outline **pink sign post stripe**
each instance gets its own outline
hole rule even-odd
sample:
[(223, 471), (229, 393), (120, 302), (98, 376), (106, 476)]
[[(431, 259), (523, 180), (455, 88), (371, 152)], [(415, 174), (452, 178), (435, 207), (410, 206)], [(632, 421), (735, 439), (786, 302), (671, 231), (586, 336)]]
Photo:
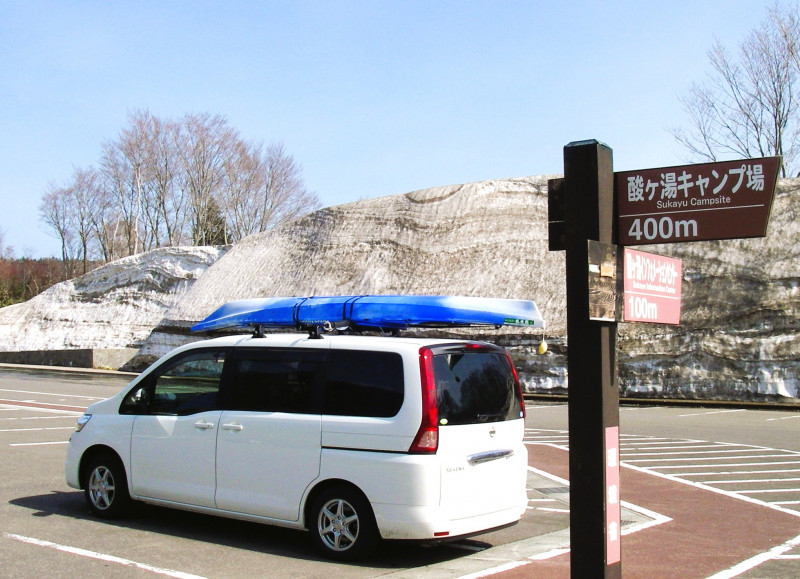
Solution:
[(619, 442), (619, 427), (607, 427), (605, 431), (606, 473), (606, 565), (611, 565), (621, 561), (621, 520), (620, 487)]

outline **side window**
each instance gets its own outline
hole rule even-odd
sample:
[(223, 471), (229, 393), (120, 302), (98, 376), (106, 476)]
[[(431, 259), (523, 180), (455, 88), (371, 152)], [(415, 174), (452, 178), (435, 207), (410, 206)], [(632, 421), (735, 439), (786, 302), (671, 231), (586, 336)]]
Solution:
[(188, 354), (172, 360), (157, 370), (135, 389), (126, 396), (119, 411), (124, 414), (147, 414), (188, 415), (217, 408), (219, 388), (226, 355), (226, 351), (202, 351)]
[(326, 354), (322, 351), (294, 349), (288, 350), (254, 349), (237, 351), (234, 361), (234, 379), (229, 408), (236, 410), (247, 410), (267, 412), (312, 413), (318, 406), (315, 402), (315, 383)]
[(394, 417), (402, 407), (404, 394), (403, 358), (397, 353), (387, 352), (331, 350), (324, 399), (324, 413), (331, 415), (344, 415), (370, 417)]

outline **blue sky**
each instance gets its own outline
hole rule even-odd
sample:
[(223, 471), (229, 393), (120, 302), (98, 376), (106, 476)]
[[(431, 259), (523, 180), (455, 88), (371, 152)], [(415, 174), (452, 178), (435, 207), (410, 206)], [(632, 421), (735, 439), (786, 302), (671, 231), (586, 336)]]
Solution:
[(593, 137), (612, 146), (616, 171), (681, 164), (689, 160), (668, 130), (688, 122), (678, 99), (709, 72), (707, 52), (716, 37), (733, 52), (750, 31), (765, 20), (771, 0), (501, 1), (398, 0), (346, 1), (71, 1), (0, 0), (0, 230), (18, 256), (59, 255), (59, 244), (39, 221), (38, 206), (48, 183), (65, 184), (76, 168), (97, 165), (102, 143), (116, 138), (132, 110), (145, 109), (164, 119), (201, 112), (224, 115), (247, 139), (281, 143), (303, 168), (306, 182), (326, 206), (436, 186), (499, 178), (562, 173), (564, 144)]

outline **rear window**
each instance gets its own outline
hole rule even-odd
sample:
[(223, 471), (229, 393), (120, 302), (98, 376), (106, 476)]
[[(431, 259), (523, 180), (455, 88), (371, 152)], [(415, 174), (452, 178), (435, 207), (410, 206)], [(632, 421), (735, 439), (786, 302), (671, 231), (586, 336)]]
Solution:
[(433, 368), (436, 385), (439, 425), (460, 425), (502, 421), (518, 419), (522, 416), (522, 402), (519, 397), (513, 372), (505, 352), (480, 352), (461, 351), (435, 355), (433, 359)]

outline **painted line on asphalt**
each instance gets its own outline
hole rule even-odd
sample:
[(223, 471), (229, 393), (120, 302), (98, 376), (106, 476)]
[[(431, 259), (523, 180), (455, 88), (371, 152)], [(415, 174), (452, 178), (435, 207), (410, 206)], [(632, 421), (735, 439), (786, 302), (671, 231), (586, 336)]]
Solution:
[(765, 420), (767, 421), (774, 421), (789, 420), (800, 419), (800, 414), (792, 414), (794, 415), (777, 418), (771, 418)]
[(48, 541), (4, 532), (4, 537), (25, 543), (37, 546), (51, 548), (66, 553), (130, 567), (132, 567), (162, 575), (184, 579), (205, 579), (201, 576), (158, 567), (110, 555), (104, 554), (75, 547), (60, 544)]
[(76, 406), (56, 404), (43, 403), (31, 401), (25, 401), (5, 399), (0, 399), (0, 404), (15, 407), (22, 409), (27, 408), (35, 408), (39, 410), (52, 411), (57, 411), (75, 413), (79, 414), (84, 412), (86, 408), (82, 406)]
[(728, 480), (711, 480), (697, 481), (705, 484), (741, 484), (764, 483), (789, 482), (795, 482), (800, 481), (800, 478), (793, 477), (791, 478), (783, 478), (761, 479), (750, 479)]
[(64, 398), (74, 398), (99, 401), (105, 398), (94, 396), (90, 396), (70, 394), (47, 392), (32, 391), (24, 390), (8, 389), (0, 388), (0, 392), (25, 393), (23, 394), (33, 395), (56, 396)]
[(46, 442), (24, 443), (12, 443), (8, 446), (15, 447), (39, 446), (53, 445), (62, 444), (68, 444), (70, 441), (54, 441), (50, 442)]
[(26, 416), (8, 417), (4, 417), (0, 418), (0, 422), (22, 421), (43, 420), (59, 420), (72, 419), (73, 417), (72, 412), (68, 415), (50, 416)]
[[(681, 473), (680, 476), (710, 476), (733, 475), (758, 474), (794, 473), (800, 472), (800, 469), (764, 469), (760, 470), (743, 470), (731, 471), (693, 472)], [(698, 481), (701, 482), (707, 482), (705, 481)], [(715, 481), (707, 481), (711, 482)]]
[[(478, 579), (518, 568), (525, 565), (529, 564), (530, 560), (521, 560), (517, 561), (514, 561), (475, 573), (459, 576), (458, 579)], [(568, 548), (566, 552), (569, 552)]]
[[(800, 518), (800, 511), (784, 508), (774, 503), (769, 503), (744, 495), (734, 492), (721, 489), (698, 482), (688, 480), (660, 472), (651, 468), (645, 468), (630, 464), (626, 462), (621, 462), (619, 466), (662, 478), (671, 481), (716, 493), (727, 497), (762, 506)], [(657, 467), (661, 470), (669, 467)]]
[(732, 410), (723, 410), (702, 412), (685, 414), (677, 415), (677, 417), (683, 417), (706, 416), (715, 414), (736, 413), (741, 412), (745, 412), (747, 409), (734, 409)]
[(799, 546), (800, 546), (800, 535), (783, 544), (775, 547), (765, 552), (744, 561), (724, 571), (718, 573), (707, 578), (708, 579), (732, 579), (763, 564), (772, 560), (789, 559), (794, 559), (796, 556), (786, 556), (785, 553)]
[[(689, 450), (696, 449), (702, 449), (719, 448), (719, 443), (702, 444), (684, 443), (671, 443), (659, 442), (657, 443), (638, 443), (630, 444), (631, 449), (627, 451), (630, 453), (639, 450), (678, 450), (685, 449)], [(668, 444), (665, 446), (655, 446), (658, 445), (663, 445)], [(628, 443), (631, 441), (626, 441), (624, 442)]]
[(746, 494), (770, 494), (791, 493), (795, 493), (800, 492), (800, 488), (781, 488), (777, 489), (747, 489), (734, 491), (736, 492)]
[(72, 425), (72, 426), (47, 427), (29, 428), (20, 428), (0, 429), (0, 432), (35, 432), (57, 430), (74, 430), (76, 426)]
[[(681, 464), (677, 465), (657, 466), (650, 467), (654, 469), (662, 470), (688, 468), (690, 467), (695, 469), (702, 468), (736, 467), (768, 466), (791, 465), (796, 465), (800, 464), (800, 457), (798, 459), (791, 461), (748, 462), (746, 463), (723, 464), (693, 465)], [(675, 476), (690, 476), (687, 474), (675, 473)], [(701, 474), (699, 473), (690, 473), (694, 476)], [(767, 458), (765, 457), (751, 457), (754, 458)], [(712, 472), (711, 474), (716, 474)]]
[[(680, 462), (684, 463), (694, 461), (713, 461), (730, 460), (749, 459), (784, 458), (794, 455), (785, 453), (783, 454), (771, 454), (747, 456), (730, 456), (708, 457), (700, 457), (680, 459), (673, 458), (655, 459), (647, 459), (625, 460), (625, 462), (634, 463), (673, 462)], [(779, 463), (749, 463), (752, 464), (781, 464)], [(671, 466), (669, 467), (657, 467), (660, 468), (678, 468), (678, 466)], [(721, 465), (707, 465), (708, 467)], [(800, 461), (800, 455), (796, 458)], [(733, 466), (731, 465), (722, 465), (725, 466)], [(700, 468), (704, 468), (701, 464)]]
[[(719, 449), (719, 447), (715, 450), (687, 450), (690, 448), (699, 448), (697, 447), (687, 447), (683, 450), (673, 450), (673, 446), (669, 451), (663, 452), (648, 452), (624, 451), (620, 453), (622, 457), (658, 456), (679, 455), (679, 456), (692, 455), (724, 454), (729, 453), (746, 453), (750, 452), (755, 453), (763, 452), (763, 449), (755, 448), (733, 448)], [(650, 448), (646, 450), (658, 450)], [(708, 448), (715, 448), (713, 447), (705, 447)]]

